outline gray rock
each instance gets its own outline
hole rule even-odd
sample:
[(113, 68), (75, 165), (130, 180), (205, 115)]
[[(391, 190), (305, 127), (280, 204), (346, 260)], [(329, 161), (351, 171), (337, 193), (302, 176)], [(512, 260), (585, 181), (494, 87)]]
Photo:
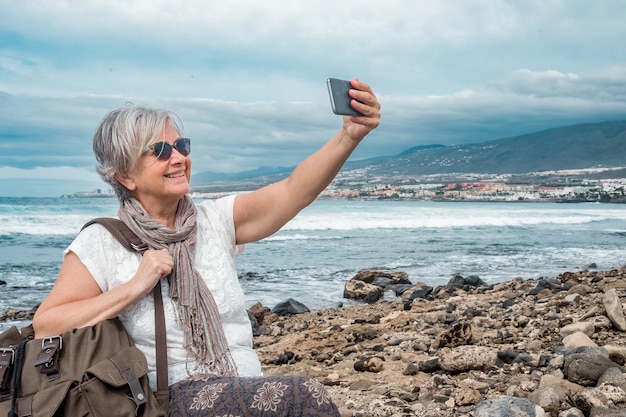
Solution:
[[(586, 388), (574, 394), (571, 398), (575, 406), (590, 415), (593, 410), (604, 409), (609, 410), (613, 408), (615, 404), (623, 402), (626, 400), (626, 392), (620, 388), (607, 384), (600, 385), (602, 386), (591, 388)], [(596, 416), (604, 415), (596, 412)]]
[(375, 373), (379, 372), (383, 369), (384, 365), (384, 361), (378, 357), (369, 357), (356, 361), (353, 366), (354, 370), (361, 372), (371, 372)]
[(470, 275), (472, 276), (465, 277), (465, 281), (466, 285), (475, 286), (475, 287), (480, 286), (487, 286), (487, 285), (479, 276), (475, 275)]
[(360, 300), (367, 303), (373, 303), (381, 299), (384, 294), (384, 288), (371, 284), (366, 283), (365, 281), (357, 280), (352, 280), (345, 283), (343, 298)]
[(464, 277), (459, 274), (457, 274), (454, 276), (448, 281), (447, 285), (450, 286), (461, 287), (465, 285), (465, 281)]
[(473, 416), (476, 417), (545, 417), (545, 411), (540, 407), (527, 398), (511, 397), (501, 397), (503, 398), (492, 399), (483, 401), (476, 405)]
[(442, 349), (439, 358), (439, 364), (441, 368), (449, 372), (462, 372), (472, 370), (488, 369), (495, 366), (497, 359), (497, 350), (487, 347), (469, 345), (471, 346), (460, 346), (452, 349), (446, 348)]
[(385, 287), (385, 291), (392, 291), (394, 292), (396, 296), (400, 296), (408, 290), (412, 288), (412, 285), (408, 284), (392, 284)]
[(565, 326), (561, 328), (560, 332), (559, 332), (562, 337), (566, 337), (574, 333), (579, 332), (584, 334), (590, 338), (595, 332), (595, 326), (593, 322), (583, 321), (579, 321), (581, 322), (576, 322)]
[(580, 410), (576, 408), (570, 408), (570, 409), (562, 411), (558, 414), (558, 417), (585, 417), (583, 412)]
[(603, 383), (607, 383), (621, 388), (626, 391), (626, 379), (620, 368), (614, 367), (610, 367), (602, 374), (597, 383), (597, 387), (603, 384)]
[(626, 411), (624, 410), (613, 410), (602, 407), (593, 407), (589, 413), (589, 417), (626, 417)]
[(591, 356), (601, 356), (609, 359), (609, 351), (604, 347), (600, 347), (580, 346), (567, 350), (564, 354), (564, 359), (567, 360), (570, 355), (579, 354), (585, 354)]
[(432, 358), (432, 359), (421, 361), (417, 363), (418, 370), (422, 372), (431, 373), (435, 372), (441, 369), (438, 358)]
[(590, 339), (590, 337), (585, 334), (581, 332), (575, 332), (568, 335), (563, 338), (563, 345), (567, 348), (574, 348), (583, 346), (592, 347), (597, 347), (597, 345), (594, 341)]
[(412, 284), (408, 278), (408, 274), (406, 272), (398, 271), (390, 272), (379, 270), (366, 269), (358, 272), (351, 280), (357, 280), (365, 282), (371, 284), (377, 279), (382, 278), (386, 278), (398, 284)]
[(623, 309), (622, 304), (619, 298), (615, 289), (614, 288), (605, 292), (603, 299), (603, 303), (605, 307), (607, 314), (611, 321), (618, 330), (622, 331), (626, 331), (626, 320)]
[(607, 357), (595, 354), (581, 353), (575, 353), (566, 356), (563, 371), (568, 380), (584, 386), (595, 386), (599, 379), (609, 367), (620, 367), (616, 363), (612, 361)]
[(448, 329), (437, 336), (433, 342), (431, 348), (454, 347), (464, 345), (471, 345), (473, 338), (472, 324), (470, 321), (456, 322)]
[(481, 401), (482, 399), (480, 392), (478, 390), (470, 388), (460, 388), (455, 395), (455, 400), (456, 404), (461, 406), (466, 405), (473, 405)]
[(418, 283), (420, 284), (414, 285), (403, 293), (403, 299), (410, 302), (416, 299), (425, 299), (433, 292), (433, 287), (426, 285), (422, 283)]
[(581, 296), (578, 294), (569, 294), (564, 298), (564, 302), (574, 304), (579, 304), (581, 299)]
[(308, 307), (303, 304), (292, 298), (283, 301), (277, 304), (271, 311), (273, 313), (282, 316), (284, 315), (297, 314), (310, 311)]
[(533, 402), (541, 407), (546, 411), (553, 414), (558, 412), (560, 407), (561, 403), (566, 400), (566, 396), (562, 395), (556, 387), (548, 387), (543, 389), (539, 389), (530, 394), (529, 397)]

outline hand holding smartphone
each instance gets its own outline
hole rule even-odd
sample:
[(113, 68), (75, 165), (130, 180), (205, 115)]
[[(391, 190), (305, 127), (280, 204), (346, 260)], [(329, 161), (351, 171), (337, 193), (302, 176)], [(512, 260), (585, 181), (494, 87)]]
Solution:
[(349, 95), (349, 91), (352, 87), (350, 81), (333, 78), (327, 78), (327, 85), (330, 99), (333, 112), (338, 115), (355, 116), (362, 116), (362, 114), (353, 108), (350, 103), (352, 99)]

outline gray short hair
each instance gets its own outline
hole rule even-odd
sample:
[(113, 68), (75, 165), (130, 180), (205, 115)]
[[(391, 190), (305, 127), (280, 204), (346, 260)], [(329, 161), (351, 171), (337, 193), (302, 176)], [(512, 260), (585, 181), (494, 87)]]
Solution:
[(127, 199), (133, 194), (116, 180), (114, 175), (118, 173), (125, 176), (136, 168), (142, 155), (144, 148), (150, 144), (163, 133), (167, 121), (176, 129), (180, 136), (183, 132), (182, 122), (177, 115), (170, 111), (163, 109), (157, 109), (135, 106), (129, 106), (112, 111), (102, 120), (93, 137), (93, 150), (97, 161), (96, 170), (103, 180), (112, 186), (120, 201)]

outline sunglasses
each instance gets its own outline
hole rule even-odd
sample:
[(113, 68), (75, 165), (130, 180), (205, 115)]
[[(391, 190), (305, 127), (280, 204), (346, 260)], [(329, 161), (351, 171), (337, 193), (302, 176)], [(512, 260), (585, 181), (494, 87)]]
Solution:
[(191, 149), (190, 138), (179, 138), (171, 145), (165, 142), (157, 142), (144, 148), (143, 153), (147, 152), (152, 151), (155, 157), (160, 160), (165, 161), (169, 160), (172, 155), (172, 150), (175, 149), (183, 156), (189, 156)]

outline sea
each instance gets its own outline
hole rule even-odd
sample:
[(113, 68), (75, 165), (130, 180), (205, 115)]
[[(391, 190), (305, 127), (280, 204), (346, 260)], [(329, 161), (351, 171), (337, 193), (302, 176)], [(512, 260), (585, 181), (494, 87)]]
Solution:
[[(455, 274), (476, 275), (489, 284), (519, 278), (536, 279), (585, 268), (603, 270), (623, 265), (626, 259), (626, 205), (597, 203), (458, 202), (369, 200), (317, 200), (275, 234), (259, 242), (247, 244), (238, 259), (238, 273), (249, 307), (258, 302), (270, 308), (291, 297), (313, 310), (354, 303), (343, 298), (344, 285), (360, 270), (378, 268), (390, 271), (405, 271), (413, 283), (422, 282), (432, 286), (445, 285)], [(116, 216), (118, 204), (115, 198), (0, 198), (0, 280), (7, 283), (0, 286), (0, 311), (11, 309), (29, 310), (41, 302), (54, 284), (65, 250), (85, 222), (94, 217)], [(20, 322), (2, 321), (1, 330)], [(395, 294), (386, 294), (385, 298), (394, 298)]]

